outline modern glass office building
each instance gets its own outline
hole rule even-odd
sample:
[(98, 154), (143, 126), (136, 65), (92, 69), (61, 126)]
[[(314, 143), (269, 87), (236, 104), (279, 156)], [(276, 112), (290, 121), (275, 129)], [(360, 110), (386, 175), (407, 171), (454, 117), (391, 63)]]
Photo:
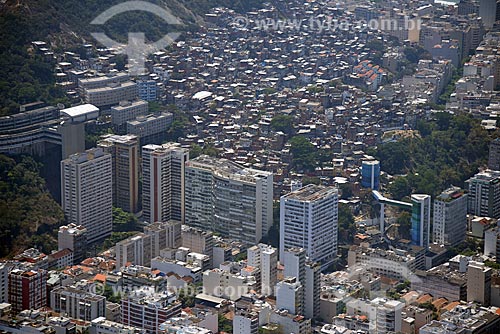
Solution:
[(380, 162), (375, 160), (371, 161), (363, 161), (361, 171), (362, 178), (361, 183), (363, 188), (370, 188), (374, 190), (379, 190), (380, 178)]

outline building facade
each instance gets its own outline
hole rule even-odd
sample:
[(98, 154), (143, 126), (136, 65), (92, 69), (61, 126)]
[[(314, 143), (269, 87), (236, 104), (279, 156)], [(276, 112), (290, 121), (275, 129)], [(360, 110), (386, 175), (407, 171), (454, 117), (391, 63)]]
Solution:
[(46, 289), (47, 275), (47, 271), (43, 269), (33, 270), (13, 269), (8, 276), (8, 301), (11, 305), (14, 312), (19, 312), (23, 310), (38, 309), (47, 305), (47, 293)]
[(100, 148), (94, 148), (81, 153), (74, 154), (65, 160), (61, 161), (61, 187), (62, 207), (68, 223), (83, 226), (87, 229), (88, 234), (87, 239), (89, 243), (101, 240), (111, 235), (112, 227), (112, 159), (110, 154), (106, 153)]
[(122, 209), (127, 212), (134, 213), (138, 212), (139, 208), (139, 149), (137, 137), (133, 135), (107, 135), (98, 143), (98, 147), (102, 148), (104, 152), (111, 154), (112, 160), (113, 205)]
[(500, 171), (486, 170), (488, 171), (481, 172), (466, 181), (466, 190), (468, 190), (468, 213), (474, 215), (482, 217), (500, 218)]
[(316, 186), (311, 184), (299, 190), (281, 197), (280, 212), (280, 259), (283, 259), (285, 250), (289, 248), (304, 248), (310, 260), (321, 263), (322, 268), (326, 268), (333, 263), (337, 254), (338, 222), (338, 189), (331, 187)]
[(232, 239), (244, 242), (250, 245), (258, 243), (262, 237), (266, 235), (272, 224), (273, 184), (273, 174), (269, 172), (246, 168), (225, 159), (218, 159), (205, 156), (201, 156), (186, 163), (186, 224), (195, 227), (206, 230), (211, 230)]
[(73, 253), (73, 263), (78, 264), (86, 258), (87, 244), (87, 230), (83, 225), (68, 224), (70, 225), (60, 227), (58, 233), (58, 250), (70, 249)]
[(185, 184), (185, 164), (189, 159), (189, 154), (188, 150), (181, 148), (178, 144), (172, 143), (168, 143), (161, 145), (147, 145), (142, 148), (143, 183), (142, 187), (143, 201), (143, 217), (146, 222), (154, 223), (152, 222), (173, 220), (184, 222)]
[(433, 243), (448, 246), (454, 246), (465, 240), (467, 229), (467, 196), (460, 188), (452, 187), (442, 192), (434, 201), (433, 218)]
[(361, 183), (362, 187), (369, 188), (375, 190), (379, 190), (380, 180), (380, 162), (375, 160), (376, 161), (363, 161), (362, 163), (361, 174), (362, 178)]
[(63, 313), (72, 318), (85, 321), (91, 321), (99, 317), (105, 317), (106, 313), (106, 297), (90, 293), (77, 288), (68, 286), (69, 287), (57, 287), (50, 292), (50, 307), (56, 312)]
[(412, 223), (411, 234), (411, 239), (412, 244), (418, 246), (423, 247), (426, 251), (429, 245), (430, 239), (430, 227), (431, 205), (431, 196), (428, 195), (416, 194), (411, 195), (412, 206), (411, 225)]

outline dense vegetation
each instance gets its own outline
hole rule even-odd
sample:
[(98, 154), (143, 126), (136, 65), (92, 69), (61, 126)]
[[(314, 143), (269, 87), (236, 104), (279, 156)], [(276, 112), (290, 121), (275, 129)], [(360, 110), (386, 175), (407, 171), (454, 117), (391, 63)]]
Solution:
[(386, 143), (370, 153), (376, 156), (381, 162), (382, 170), (392, 175), (400, 175), (389, 185), (388, 190), (394, 198), (400, 199), (413, 193), (423, 193), (435, 196), (451, 185), (463, 187), (466, 180), (479, 171), (479, 167), (486, 165), (491, 138), (499, 137), (499, 133), (490, 133), (481, 127), (480, 121), (469, 115), (452, 115), (444, 112), (435, 114), (434, 119), (429, 121), (423, 120), (419, 121), (416, 127), (422, 137), (406, 138), (399, 141)]
[(202, 20), (202, 15), (212, 7), (224, 6), (242, 11), (256, 6), (262, 1), (256, 0), (247, 1), (215, 0), (155, 0), (151, 2), (161, 5), (165, 5), (183, 21), (182, 27), (172, 27), (153, 14), (144, 12), (131, 12), (118, 15), (108, 21), (104, 28), (90, 23), (96, 16), (112, 6), (124, 2), (120, 0), (108, 0), (104, 1), (92, 0), (81, 1), (75, 0), (24, 0), (20, 1), (8, 0), (0, 4), (1, 19), (0, 26), (0, 116), (16, 113), (19, 105), (40, 100), (51, 103), (67, 102), (62, 91), (54, 87), (53, 63), (49, 63), (34, 52), (31, 41), (42, 40), (49, 43), (51, 49), (58, 51), (72, 51), (85, 56), (81, 47), (82, 43), (95, 43), (89, 33), (103, 31), (113, 38), (122, 41), (127, 41), (128, 32), (145, 32), (147, 39), (155, 41), (170, 31), (192, 31)]
[(62, 210), (50, 195), (45, 186), (45, 182), (39, 175), (40, 166), (31, 157), (20, 157), (16, 160), (1, 154), (0, 156), (0, 257), (12, 256), (28, 247), (37, 247), (47, 253), (56, 248), (56, 228), (64, 222), (64, 216)]

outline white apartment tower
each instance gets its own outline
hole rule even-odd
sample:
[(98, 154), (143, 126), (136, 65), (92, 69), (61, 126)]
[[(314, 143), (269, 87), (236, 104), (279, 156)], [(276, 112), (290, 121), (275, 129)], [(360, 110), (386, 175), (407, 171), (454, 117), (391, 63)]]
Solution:
[(260, 270), (261, 294), (268, 296), (274, 295), (274, 291), (277, 281), (277, 270), (278, 252), (274, 247), (264, 244), (259, 244), (252, 247), (247, 250), (247, 265), (261, 269)]
[(87, 238), (89, 243), (106, 238), (111, 234), (112, 228), (112, 166), (111, 155), (103, 152), (102, 148), (94, 148), (84, 152), (71, 155), (68, 159), (61, 161), (61, 187), (62, 207), (69, 224), (81, 225), (85, 227), (88, 233)]
[(181, 148), (177, 143), (167, 143), (162, 145), (145, 145), (142, 150), (143, 180), (143, 214), (144, 220), (151, 223), (159, 221), (167, 221), (171, 220), (184, 221), (184, 168), (185, 162), (189, 160), (189, 150)]
[(219, 159), (206, 156), (201, 156), (186, 163), (186, 224), (195, 227), (205, 230), (212, 230), (232, 239), (241, 241), (248, 244), (254, 244), (259, 242), (262, 236), (266, 235), (272, 224), (273, 182), (273, 174), (269, 172), (246, 168), (225, 159)]
[(297, 191), (288, 194), (281, 197), (280, 212), (280, 259), (283, 260), (285, 250), (289, 248), (304, 248), (309, 259), (312, 261), (321, 263), (323, 269), (329, 266), (334, 260), (337, 254), (338, 216), (338, 189), (333, 187), (326, 187), (310, 184)]
[(442, 193), (434, 199), (433, 231), (433, 243), (441, 245), (454, 246), (464, 241), (467, 230), (467, 196), (459, 187), (452, 187), (442, 192)]

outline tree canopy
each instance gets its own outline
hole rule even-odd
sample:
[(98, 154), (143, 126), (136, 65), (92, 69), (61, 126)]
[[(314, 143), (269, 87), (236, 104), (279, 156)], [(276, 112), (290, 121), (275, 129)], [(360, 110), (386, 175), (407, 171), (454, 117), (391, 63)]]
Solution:
[(377, 148), (375, 155), (381, 162), (382, 170), (393, 175), (404, 175), (396, 178), (388, 188), (393, 197), (399, 199), (413, 192), (424, 193), (434, 196), (451, 185), (464, 187), (464, 182), (479, 170), (479, 167), (486, 164), (489, 150), (489, 144), (493, 137), (499, 134), (492, 135), (482, 128), (479, 121), (468, 115), (451, 115), (444, 113), (437, 113), (432, 121), (421, 120), (417, 123), (417, 127), (422, 137), (405, 138), (399, 141), (386, 143)]
[(293, 160), (294, 164), (297, 169), (303, 169), (309, 171), (313, 170), (317, 164), (317, 150), (315, 146), (306, 138), (302, 136), (296, 136), (291, 138), (289, 142), (291, 145), (291, 152), (293, 156)]
[(17, 157), (17, 161), (4, 155), (0, 155), (0, 218), (0, 257), (4, 257), (14, 255), (20, 251), (34, 246), (49, 254), (56, 246), (55, 231), (64, 221), (64, 215), (60, 207), (51, 196), (45, 186), (45, 181), (39, 175), (40, 165), (29, 157)]

